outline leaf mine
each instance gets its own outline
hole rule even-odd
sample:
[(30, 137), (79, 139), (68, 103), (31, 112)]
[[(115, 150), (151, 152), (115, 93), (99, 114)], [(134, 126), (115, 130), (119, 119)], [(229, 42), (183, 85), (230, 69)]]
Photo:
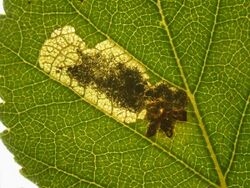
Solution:
[[(50, 38), (46, 40), (40, 51), (39, 59), (39, 63), (40, 67), (54, 79), (60, 82), (69, 87), (81, 96), (88, 102), (98, 107), (105, 112), (111, 115), (118, 120), (122, 122), (129, 123), (135, 122), (138, 118), (143, 119), (145, 115), (145, 111), (138, 113), (132, 111), (121, 107), (113, 102), (103, 93), (99, 92), (92, 86), (84, 87), (75, 79), (70, 76), (68, 72), (68, 68), (77, 65), (81, 64), (81, 59), (80, 54), (87, 54), (89, 57), (96, 58), (97, 55), (101, 55), (111, 66), (120, 62), (125, 64), (130, 67), (134, 67), (141, 72), (144, 78), (147, 80), (148, 76), (145, 72), (145, 69), (137, 62), (124, 51), (109, 40), (106, 40), (96, 45), (95, 48), (87, 48), (85, 42), (75, 33), (75, 29), (71, 26), (65, 26), (62, 28), (57, 29), (52, 33)], [(106, 71), (102, 71), (102, 73)]]
[(145, 68), (122, 49), (111, 41), (107, 40), (99, 43), (93, 48), (88, 48), (83, 40), (75, 33), (75, 29), (69, 25), (64, 27), (57, 29), (52, 33), (50, 38), (46, 40), (40, 51), (39, 61), (40, 67), (54, 79), (69, 87), (81, 96), (88, 102), (92, 104), (121, 122), (129, 123), (136, 122), (137, 119), (145, 119), (149, 122), (148, 129), (146, 133), (146, 137), (153, 137), (159, 129), (168, 137), (172, 137), (175, 123), (177, 121), (187, 121), (187, 114), (185, 109), (187, 104), (187, 97), (185, 92), (176, 88), (170, 86), (166, 83), (162, 82), (152, 86), (149, 81), (149, 77), (146, 73)]

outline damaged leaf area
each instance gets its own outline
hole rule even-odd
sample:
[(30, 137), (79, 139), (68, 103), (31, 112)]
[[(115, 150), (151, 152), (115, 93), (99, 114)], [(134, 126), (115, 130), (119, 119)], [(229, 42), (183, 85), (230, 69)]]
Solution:
[(185, 92), (172, 87), (165, 83), (160, 83), (152, 87), (148, 80), (149, 76), (145, 73), (145, 69), (136, 61), (123, 50), (108, 40), (97, 44), (95, 48), (89, 49), (79, 36), (75, 33), (75, 29), (69, 25), (56, 30), (51, 34), (51, 38), (46, 41), (40, 52), (39, 61), (41, 68), (53, 78), (73, 89), (78, 94), (91, 104), (98, 107), (108, 114), (109, 114), (119, 121), (127, 123), (136, 122), (137, 119), (146, 119), (150, 122), (146, 136), (149, 137), (154, 136), (159, 128), (166, 133), (167, 137), (172, 137), (173, 133), (175, 120), (187, 121), (186, 109), (187, 97)]
[[(121, 49), (111, 42), (107, 40), (96, 45), (96, 47), (91, 49), (87, 48), (85, 43), (79, 36), (75, 34), (75, 29), (69, 25), (56, 30), (51, 34), (51, 38), (46, 41), (41, 50), (39, 58), (39, 63), (42, 69), (51, 75), (51, 77), (72, 88), (77, 93), (85, 98), (88, 102), (101, 108), (106, 112), (112, 115), (122, 122), (135, 122), (139, 114), (134, 113), (131, 111), (117, 107), (103, 92), (98, 92), (94, 89), (98, 86), (91, 83), (93, 79), (105, 79), (106, 74), (113, 74), (110, 72), (115, 70), (117, 62), (125, 62), (131, 66), (136, 64), (138, 71), (145, 72), (143, 68), (139, 66)], [(81, 64), (86, 65), (85, 69), (82, 65), (82, 71), (78, 68)], [(110, 85), (112, 81), (106, 84)], [(146, 73), (143, 77), (147, 77)]]
[(149, 1), (133, 0), (129, 1), (73, 0), (68, 1), (4, 0), (5, 15), (0, 15), (0, 96), (4, 101), (0, 106), (0, 120), (6, 128), (0, 135), (3, 142), (14, 156), (16, 161), (22, 166), (21, 174), (40, 187), (179, 187), (219, 188), (250, 187), (250, 170), (249, 165), (250, 157), (250, 112), (249, 103), (250, 99), (249, 2), (236, 0), (224, 1), (199, 1), (183, 0), (171, 1), (163, 0)]

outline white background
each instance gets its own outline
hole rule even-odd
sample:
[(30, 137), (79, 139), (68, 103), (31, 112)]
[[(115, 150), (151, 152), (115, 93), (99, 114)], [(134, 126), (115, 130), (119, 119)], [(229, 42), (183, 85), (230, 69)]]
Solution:
[[(14, 161), (13, 156), (2, 143), (1, 138), (0, 140), (0, 188), (37, 188), (37, 186), (22, 176), (19, 172), (19, 170), (22, 168)], [(3, 0), (0, 0), (0, 14), (4, 14), (3, 5)], [(6, 129), (0, 121), (0, 132), (1, 132)], [(0, 103), (3, 103), (2, 99), (0, 97)], [(0, 26), (1, 28), (1, 24)]]

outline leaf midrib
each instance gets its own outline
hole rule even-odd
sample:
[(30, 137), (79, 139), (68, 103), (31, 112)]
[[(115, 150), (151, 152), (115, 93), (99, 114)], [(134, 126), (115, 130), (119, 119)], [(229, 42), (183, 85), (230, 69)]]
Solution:
[[(163, 25), (165, 30), (167, 33), (167, 37), (170, 42), (171, 47), (173, 51), (175, 59), (185, 86), (187, 94), (194, 109), (194, 112), (197, 118), (199, 125), (200, 129), (202, 130), (202, 134), (204, 138), (208, 148), (210, 154), (212, 159), (219, 178), (221, 187), (227, 187), (227, 185), (225, 179), (213, 148), (204, 124), (196, 101), (195, 98), (190, 89), (179, 58), (174, 44), (172, 38), (171, 34), (169, 30), (167, 22), (166, 22), (160, 0), (157, 0), (157, 6), (159, 10), (159, 12), (161, 16), (162, 25)], [(214, 30), (219, 9), (219, 6), (220, 0), (218, 0), (217, 3), (216, 13), (215, 15), (214, 22), (212, 30)], [(206, 57), (205, 61), (206, 61), (211, 44), (212, 39), (214, 31), (212, 31), (212, 32), (209, 45), (206, 53)], [(202, 75), (201, 75), (199, 79), (200, 79)], [(203, 73), (202, 71), (201, 74)]]

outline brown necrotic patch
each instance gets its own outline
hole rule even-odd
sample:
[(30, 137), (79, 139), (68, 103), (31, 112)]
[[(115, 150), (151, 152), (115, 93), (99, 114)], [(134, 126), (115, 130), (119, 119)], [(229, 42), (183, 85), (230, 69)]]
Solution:
[(174, 128), (176, 121), (187, 121), (187, 113), (185, 109), (187, 104), (187, 97), (185, 92), (181, 90), (178, 90), (169, 86), (169, 85), (165, 83), (161, 83), (157, 85), (150, 88), (146, 93), (147, 97), (146, 98), (146, 118), (149, 122), (148, 129), (146, 133), (146, 137), (150, 137), (156, 134), (157, 130), (161, 129), (168, 137), (172, 137)]
[(78, 51), (81, 63), (68, 68), (67, 72), (70, 76), (78, 81), (81, 86), (85, 88), (90, 86), (99, 92), (103, 93), (112, 101), (117, 104), (121, 107), (126, 108), (134, 112), (138, 113), (144, 108), (145, 104), (144, 95), (145, 91), (148, 86), (147, 81), (143, 78), (143, 74), (139, 71), (137, 67), (129, 67), (121, 62), (113, 63), (113, 60), (105, 58), (99, 53), (93, 56), (88, 55)]
[(137, 113), (141, 112), (144, 109), (146, 109), (146, 114), (145, 119), (149, 121), (148, 129), (145, 136), (149, 137), (154, 136), (160, 128), (168, 137), (172, 137), (175, 123), (177, 121), (187, 121), (186, 107), (187, 103), (187, 97), (185, 92), (172, 87), (165, 83), (161, 83), (151, 87), (148, 80), (144, 78), (142, 72), (135, 67), (130, 67), (121, 62), (111, 63), (114, 61), (103, 57), (99, 53), (94, 56), (90, 56), (79, 51), (78, 51), (81, 63), (68, 68), (67, 72), (72, 78), (77, 80), (82, 87), (92, 87), (98, 92), (104, 93), (109, 100), (112, 101), (121, 107)]
[(161, 82), (155, 85), (150, 84), (148, 75), (145, 73), (145, 69), (122, 49), (117, 46), (109, 40), (97, 44), (95, 48), (87, 48), (84, 42), (80, 37), (76, 35), (73, 27), (69, 26), (65, 26), (56, 30), (51, 34), (51, 38), (46, 41), (40, 52), (39, 63), (41, 67), (46, 72), (50, 74), (50, 76), (68, 86), (82, 97), (88, 102), (95, 105), (115, 118), (120, 121), (128, 123), (134, 122), (138, 119), (144, 119), (148, 121), (148, 128), (145, 135), (149, 137), (153, 136), (160, 130), (165, 133), (167, 137), (172, 137), (176, 121), (187, 121), (187, 115), (186, 111), (187, 101), (187, 97), (185, 91), (172, 87), (165, 82)]

